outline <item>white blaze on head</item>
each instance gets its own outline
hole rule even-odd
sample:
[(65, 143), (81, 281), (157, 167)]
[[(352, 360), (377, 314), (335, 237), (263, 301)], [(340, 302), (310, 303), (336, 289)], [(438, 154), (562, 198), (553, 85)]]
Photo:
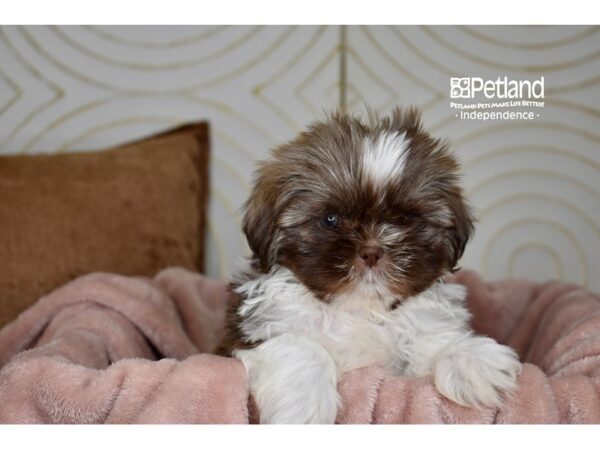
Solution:
[(365, 174), (369, 178), (376, 184), (382, 184), (400, 175), (403, 169), (409, 143), (404, 133), (384, 133), (373, 139), (369, 138), (364, 142), (365, 147), (363, 155), (363, 169)]

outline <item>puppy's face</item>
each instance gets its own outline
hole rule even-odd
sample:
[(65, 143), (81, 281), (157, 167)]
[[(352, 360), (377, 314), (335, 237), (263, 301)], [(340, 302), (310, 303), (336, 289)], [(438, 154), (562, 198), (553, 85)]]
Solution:
[(422, 129), (419, 114), (412, 109), (406, 111), (396, 110), (389, 119), (372, 118), (368, 124), (346, 115), (335, 115), (325, 122), (314, 124), (294, 140), (274, 150), (273, 158), (259, 168), (253, 192), (246, 205), (244, 231), (260, 269), (266, 273), (276, 263), (291, 269), (299, 280), (324, 301), (331, 301), (338, 295), (358, 289), (369, 289), (401, 299), (421, 292), (456, 264), (472, 231), (472, 218), (458, 183), (458, 164), (441, 141), (432, 138)]

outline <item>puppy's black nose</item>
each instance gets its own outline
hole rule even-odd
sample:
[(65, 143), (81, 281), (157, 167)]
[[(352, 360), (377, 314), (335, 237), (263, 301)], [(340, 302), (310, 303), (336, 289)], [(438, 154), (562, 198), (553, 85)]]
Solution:
[(375, 245), (370, 245), (362, 248), (360, 253), (360, 257), (369, 268), (375, 266), (382, 257), (384, 253), (383, 249), (379, 246)]

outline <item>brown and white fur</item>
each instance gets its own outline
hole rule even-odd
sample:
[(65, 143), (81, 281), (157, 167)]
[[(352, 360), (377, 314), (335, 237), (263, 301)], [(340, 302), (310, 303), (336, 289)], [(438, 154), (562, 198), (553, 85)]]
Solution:
[(237, 297), (231, 306), (227, 335), (220, 352), (233, 354), (244, 363), (262, 423), (334, 423), (339, 405), (336, 382), (342, 372), (374, 364), (404, 376), (432, 377), (440, 393), (460, 404), (478, 407), (498, 407), (503, 393), (513, 391), (520, 364), (514, 351), (487, 337), (475, 335), (469, 327), (469, 313), (464, 305), (465, 288), (442, 282), (441, 277), (454, 269), (473, 230), (472, 216), (459, 185), (459, 166), (443, 141), (431, 137), (422, 127), (418, 111), (396, 109), (391, 117), (382, 119), (371, 113), (367, 121), (336, 113), (323, 122), (316, 123), (292, 141), (274, 150), (272, 159), (261, 165), (245, 210), (244, 230), (253, 254), (248, 268), (232, 285)]

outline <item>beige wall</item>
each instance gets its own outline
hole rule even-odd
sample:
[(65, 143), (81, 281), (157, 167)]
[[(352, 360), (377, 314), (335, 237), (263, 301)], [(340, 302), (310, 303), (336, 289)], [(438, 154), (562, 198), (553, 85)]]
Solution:
[[(478, 229), (462, 263), (494, 278), (512, 275), (543, 279), (556, 276), (600, 290), (600, 158), (598, 150), (600, 122), (600, 27), (271, 27), (78, 27), (48, 27), (0, 27), (0, 153), (27, 153), (89, 150), (132, 139), (182, 122), (207, 118), (212, 122), (213, 137), (212, 188), (208, 265), (210, 275), (227, 275), (247, 248), (239, 230), (239, 207), (245, 199), (254, 162), (280, 142), (293, 136), (308, 122), (319, 117), (324, 107), (360, 111), (364, 101), (384, 112), (396, 104), (417, 104), (423, 109), (426, 125), (438, 135), (449, 137), (465, 168), (465, 185), (478, 211)], [(479, 76), (493, 79), (505, 75), (517, 78), (546, 77), (546, 106), (534, 122), (474, 122), (457, 120), (449, 106), (449, 77), (454, 76)]]

